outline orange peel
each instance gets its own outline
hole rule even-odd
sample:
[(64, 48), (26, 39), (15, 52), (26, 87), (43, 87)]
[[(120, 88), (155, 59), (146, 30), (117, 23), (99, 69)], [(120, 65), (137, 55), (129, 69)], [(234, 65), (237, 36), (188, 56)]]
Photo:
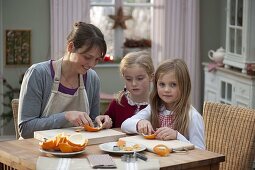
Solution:
[(154, 134), (148, 135), (142, 134), (145, 139), (155, 139), (156, 137), (156, 135)]
[(84, 150), (88, 143), (88, 139), (85, 138), (82, 134), (78, 133), (77, 135), (77, 133), (69, 136), (62, 134), (60, 134), (56, 135), (55, 138), (49, 139), (43, 142), (40, 142), (39, 144), (42, 149), (46, 150), (50, 150), (59, 151), (59, 150), (64, 153), (76, 152)]
[(102, 126), (94, 127), (92, 127), (88, 124), (87, 124), (83, 126), (86, 131), (92, 132), (96, 132), (101, 130), (102, 128)]
[(173, 150), (169, 148), (165, 145), (161, 144), (157, 145), (153, 148), (153, 150), (154, 152), (160, 156), (168, 156), (172, 151)]
[(50, 150), (54, 148), (55, 146), (55, 144), (54, 139), (49, 139), (43, 142), (40, 142), (39, 144), (42, 149), (46, 150)]
[(72, 135), (68, 137), (66, 141), (67, 141), (68, 144), (74, 147), (83, 147), (87, 145), (88, 143), (88, 139), (87, 139), (82, 135), (78, 133), (73, 135)]

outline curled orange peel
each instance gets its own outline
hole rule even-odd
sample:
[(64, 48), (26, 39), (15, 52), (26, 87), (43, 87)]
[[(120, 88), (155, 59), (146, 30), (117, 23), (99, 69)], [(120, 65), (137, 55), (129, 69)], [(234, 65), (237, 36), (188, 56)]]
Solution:
[(168, 148), (166, 145), (160, 144), (158, 145), (156, 145), (153, 149), (153, 150), (157, 155), (162, 156), (168, 156), (170, 152), (171, 154), (172, 150), (173, 149)]
[(148, 135), (142, 134), (145, 139), (155, 139), (156, 137), (156, 135), (154, 134)]
[(92, 127), (88, 125), (90, 124), (87, 124), (83, 126), (86, 131), (92, 132), (96, 132), (101, 130), (102, 129), (102, 125), (97, 127)]

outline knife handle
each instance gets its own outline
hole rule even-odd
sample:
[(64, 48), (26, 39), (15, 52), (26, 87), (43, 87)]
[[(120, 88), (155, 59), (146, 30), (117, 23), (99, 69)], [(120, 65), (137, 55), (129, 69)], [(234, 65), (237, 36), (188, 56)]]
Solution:
[(140, 153), (134, 152), (134, 155), (138, 158), (142, 160), (147, 161), (148, 157), (147, 159), (147, 155), (146, 157), (145, 155)]

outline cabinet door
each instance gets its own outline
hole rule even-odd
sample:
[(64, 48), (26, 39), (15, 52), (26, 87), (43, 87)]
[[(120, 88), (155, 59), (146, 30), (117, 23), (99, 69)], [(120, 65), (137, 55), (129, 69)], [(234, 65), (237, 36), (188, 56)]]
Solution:
[(227, 40), (228, 42), (227, 51), (232, 55), (239, 56), (237, 57), (242, 57), (242, 48), (243, 22), (243, 0), (230, 0), (229, 3), (230, 9), (228, 18), (227, 29), (228, 36)]
[(246, 107), (251, 107), (251, 102), (252, 94), (251, 85), (246, 82), (248, 81), (238, 81), (240, 80), (242, 79), (236, 80), (236, 81), (234, 89), (235, 103), (236, 105)]
[(226, 54), (223, 62), (226, 68), (228, 68), (231, 66), (242, 69), (242, 73), (247, 73), (247, 64), (251, 63), (255, 63), (255, 57), (254, 59), (255, 51), (254, 52), (255, 44), (255, 31), (254, 33), (255, 27), (255, 0), (227, 0), (227, 12), (226, 35)]

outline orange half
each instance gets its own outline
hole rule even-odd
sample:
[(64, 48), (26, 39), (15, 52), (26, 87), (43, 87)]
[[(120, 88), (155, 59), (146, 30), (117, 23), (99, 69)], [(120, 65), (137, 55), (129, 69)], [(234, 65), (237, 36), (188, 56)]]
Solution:
[(158, 145), (156, 145), (153, 149), (154, 152), (160, 156), (168, 156), (170, 152), (171, 154), (172, 150), (173, 149), (169, 149), (166, 145), (160, 144)]

